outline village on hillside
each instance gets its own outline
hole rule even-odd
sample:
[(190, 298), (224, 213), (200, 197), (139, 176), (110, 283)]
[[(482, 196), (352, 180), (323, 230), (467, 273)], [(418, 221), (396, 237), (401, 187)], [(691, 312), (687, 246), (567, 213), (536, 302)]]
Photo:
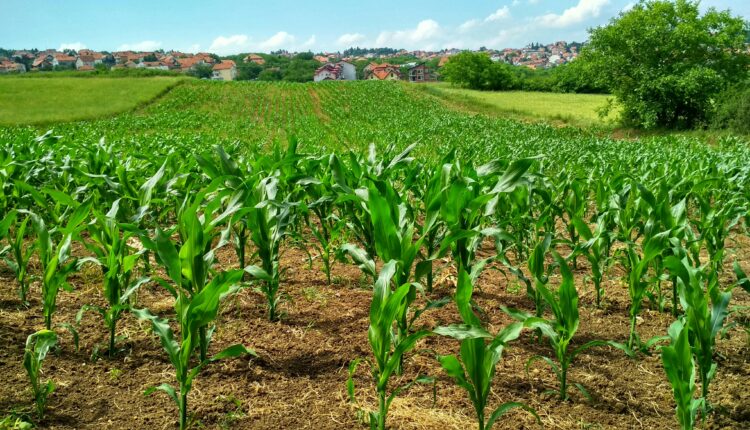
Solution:
[[(272, 63), (272, 58), (293, 59), (301, 54), (279, 51), (269, 54), (250, 54), (228, 58), (205, 52), (195, 54), (176, 51), (135, 52), (131, 51), (100, 52), (88, 49), (64, 50), (47, 49), (42, 51), (35, 50), (0, 50), (0, 74), (66, 70), (84, 72), (131, 69), (155, 70), (188, 73), (202, 78), (225, 81), (244, 79), (241, 72), (244, 66), (257, 68), (257, 72), (249, 78), (256, 77), (263, 70), (269, 70), (272, 75), (276, 68)], [(449, 61), (450, 57), (464, 51), (456, 49), (449, 49), (437, 51), (410, 51), (385, 48), (375, 49), (350, 48), (342, 53), (303, 53), (319, 64), (304, 80), (316, 81), (333, 80), (407, 80), (411, 82), (427, 82), (437, 80), (439, 76), (439, 69)], [(479, 49), (494, 61), (537, 70), (550, 68), (570, 62), (578, 56), (581, 44), (561, 41), (551, 44), (532, 44), (520, 49), (510, 48), (495, 50), (483, 48)]]

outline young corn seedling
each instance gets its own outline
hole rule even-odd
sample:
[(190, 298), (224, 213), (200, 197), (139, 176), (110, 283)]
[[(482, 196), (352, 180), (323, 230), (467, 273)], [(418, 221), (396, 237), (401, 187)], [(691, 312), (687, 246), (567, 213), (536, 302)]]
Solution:
[(703, 243), (709, 255), (709, 260), (712, 270), (719, 272), (723, 271), (723, 266), (725, 250), (725, 243), (730, 231), (738, 222), (746, 210), (739, 202), (737, 198), (732, 199), (719, 203), (715, 201), (709, 196), (705, 197), (695, 196), (700, 208), (700, 219), (694, 223), (700, 235), (700, 239)]
[(57, 345), (57, 337), (56, 333), (50, 330), (41, 330), (32, 334), (27, 338), (24, 353), (23, 364), (29, 378), (31, 385), (36, 407), (38, 419), (43, 421), (46, 408), (48, 396), (54, 391), (55, 387), (54, 383), (50, 380), (42, 383), (41, 376), (42, 364), (50, 349)]
[[(407, 204), (387, 182), (374, 182), (368, 189), (366, 195), (368, 210), (374, 230), (374, 246), (378, 257), (383, 261), (396, 261), (396, 272), (394, 276), (394, 286), (408, 285), (408, 291), (396, 315), (397, 328), (397, 335), (393, 340), (395, 347), (404, 339), (408, 337), (411, 326), (417, 316), (421, 311), (415, 314), (415, 318), (409, 318), (410, 309), (417, 296), (418, 285), (410, 282), (414, 276), (417, 280), (421, 274), (413, 275), (416, 258), (421, 248), (424, 238), (414, 240), (415, 224), (410, 218)], [(375, 272), (375, 262), (366, 256), (366, 252), (348, 243), (342, 248), (357, 262), (364, 272), (374, 276)], [(424, 271), (427, 266), (422, 263), (416, 267), (417, 272)], [(401, 375), (400, 364), (395, 371)], [(432, 307), (440, 305), (436, 303)]]
[[(506, 313), (523, 322), (525, 327), (537, 329), (548, 339), (553, 350), (555, 359), (538, 355), (531, 358), (526, 365), (527, 370), (532, 363), (538, 360), (543, 360), (552, 368), (559, 382), (558, 397), (562, 400), (568, 400), (568, 371), (575, 358), (581, 353), (593, 347), (600, 346), (611, 346), (622, 350), (629, 354), (629, 350), (622, 344), (612, 341), (594, 340), (586, 343), (572, 350), (568, 349), (579, 327), (578, 295), (574, 283), (574, 279), (567, 262), (558, 253), (553, 253), (562, 278), (562, 282), (556, 294), (552, 293), (543, 283), (537, 286), (541, 295), (553, 312), (554, 320), (547, 320), (539, 317), (535, 317), (513, 309), (502, 308)], [(590, 398), (589, 394), (580, 383), (573, 384), (585, 397)]]
[(681, 430), (692, 430), (696, 421), (697, 412), (703, 408), (704, 398), (694, 399), (693, 397), (696, 390), (695, 381), (695, 365), (689, 342), (690, 328), (679, 319), (669, 327), (669, 334), (672, 341), (670, 346), (661, 347), (661, 356), (664, 369), (673, 391), (673, 395), (676, 403), (676, 412)]
[[(692, 352), (696, 359), (701, 383), (701, 395), (704, 400), (704, 407), (710, 410), (710, 403), (708, 399), (709, 385), (716, 374), (718, 364), (714, 360), (715, 346), (716, 340), (723, 326), (728, 313), (728, 305), (731, 298), (731, 292), (721, 291), (716, 273), (712, 271), (708, 273), (691, 265), (687, 258), (679, 259), (675, 257), (669, 257), (665, 262), (668, 269), (678, 277), (678, 281), (682, 306), (686, 310), (685, 323), (690, 331), (689, 341)], [(711, 302), (710, 307), (708, 302), (709, 297)], [(704, 285), (707, 292), (704, 292)]]
[(591, 278), (593, 283), (596, 296), (595, 300), (597, 308), (601, 308), (601, 300), (605, 293), (602, 283), (603, 277), (609, 266), (609, 253), (613, 238), (610, 232), (606, 230), (602, 217), (601, 216), (593, 233), (586, 223), (580, 218), (573, 218), (572, 223), (585, 242), (579, 245), (576, 251), (584, 254), (590, 265), (592, 273)]
[[(186, 201), (179, 213), (177, 230), (181, 239), (179, 243), (173, 242), (169, 234), (157, 228), (154, 241), (144, 235), (141, 239), (145, 247), (155, 252), (158, 261), (166, 270), (176, 289), (165, 282), (161, 283), (176, 297), (183, 293), (190, 297), (199, 294), (206, 286), (215, 261), (214, 250), (224, 245), (224, 240), (219, 240), (214, 249), (214, 242), (220, 235), (218, 227), (227, 221), (239, 208), (236, 196), (231, 196), (227, 202), (221, 195), (208, 199), (207, 194), (217, 185), (214, 183), (197, 195), (192, 203)], [(198, 342), (201, 360), (206, 360), (211, 328), (204, 326), (198, 328)], [(200, 204), (207, 200), (205, 207)], [(222, 236), (228, 236), (227, 232)]]
[[(29, 246), (24, 243), (28, 236), (27, 232), (29, 220), (29, 216), (24, 216), (23, 220), (18, 219), (19, 215), (26, 215), (22, 212), (13, 210), (7, 214), (5, 218), (0, 222), (0, 237), (7, 237), (8, 243), (7, 251), (9, 251), (10, 256), (3, 255), (5, 263), (13, 272), (17, 281), (19, 298), (23, 304), (28, 304), (27, 297), (30, 282), (28, 270), (31, 257), (35, 250), (34, 246)], [(1, 256), (5, 252), (0, 252)]]
[(624, 251), (624, 256), (621, 261), (628, 271), (627, 275), (629, 296), (631, 301), (629, 309), (630, 325), (630, 331), (628, 343), (628, 347), (631, 351), (636, 346), (643, 347), (638, 337), (636, 328), (637, 318), (643, 305), (643, 300), (649, 285), (649, 282), (647, 278), (649, 266), (654, 259), (662, 254), (667, 245), (670, 232), (666, 231), (644, 238), (642, 245), (642, 254), (638, 253), (636, 246), (633, 242), (629, 242), (627, 247)]
[[(521, 322), (511, 324), (494, 336), (482, 328), (481, 320), (473, 313), (471, 302), (473, 287), (471, 279), (467, 272), (462, 270), (459, 274), (455, 300), (464, 325), (439, 327), (433, 331), (437, 334), (452, 337), (461, 342), (460, 359), (454, 355), (439, 356), (438, 359), (444, 371), (454, 380), (456, 384), (467, 392), (475, 410), (479, 430), (489, 430), (502, 415), (514, 408), (523, 408), (539, 419), (535, 411), (524, 403), (516, 402), (507, 402), (500, 405), (487, 416), (486, 411), (489, 400), (491, 386), (495, 375), (497, 363), (501, 360), (503, 352), (508, 343), (518, 338), (524, 326)], [(490, 339), (489, 344), (484, 339)]]
[[(198, 292), (191, 296), (181, 289), (177, 291), (175, 306), (177, 322), (180, 328), (179, 337), (173, 332), (168, 321), (152, 314), (146, 309), (132, 310), (132, 313), (140, 319), (151, 323), (153, 331), (159, 338), (174, 368), (178, 387), (165, 383), (149, 389), (144, 394), (148, 395), (158, 390), (163, 391), (175, 402), (179, 411), (179, 429), (183, 430), (188, 427), (188, 396), (194, 380), (205, 366), (218, 360), (237, 357), (248, 354), (255, 355), (253, 351), (239, 344), (231, 346), (209, 358), (202, 358), (203, 349), (208, 349), (212, 336), (207, 336), (205, 345), (201, 342), (200, 331), (215, 322), (221, 301), (236, 290), (235, 285), (243, 278), (241, 269), (218, 274)], [(197, 363), (192, 359), (197, 350), (201, 350)]]
[(72, 292), (72, 287), (67, 281), (68, 277), (79, 269), (81, 264), (85, 261), (70, 256), (70, 249), (73, 238), (77, 236), (81, 228), (80, 225), (89, 213), (89, 205), (80, 205), (70, 218), (65, 228), (58, 231), (61, 237), (55, 244), (53, 238), (58, 235), (56, 231), (48, 229), (42, 218), (32, 213), (30, 214), (37, 238), (36, 243), (42, 274), (42, 304), (46, 330), (51, 330), (53, 314), (56, 310), (57, 299), (60, 288)]
[(260, 289), (266, 297), (267, 303), (269, 320), (276, 321), (280, 317), (278, 307), (280, 301), (279, 290), (282, 271), (280, 264), (280, 247), (286, 237), (294, 234), (291, 230), (296, 220), (298, 202), (292, 202), (287, 199), (282, 200), (278, 192), (278, 183), (280, 179), (277, 175), (272, 175), (260, 181), (244, 204), (249, 205), (237, 213), (246, 217), (250, 237), (256, 248), (256, 254), (261, 262), (261, 266), (254, 265), (246, 267), (245, 271), (254, 278), (262, 281)]
[[(389, 391), (388, 386), (390, 379), (402, 361), (402, 356), (413, 349), (417, 341), (433, 333), (423, 330), (412, 333), (400, 339), (397, 345), (393, 341), (397, 335), (394, 328), (400, 308), (404, 306), (404, 300), (414, 286), (408, 283), (398, 286), (393, 291), (391, 285), (398, 270), (398, 262), (389, 260), (382, 268), (373, 289), (373, 297), (369, 313), (370, 323), (368, 333), (368, 339), (374, 359), (371, 363), (371, 371), (376, 387), (378, 399), (378, 410), (369, 413), (370, 429), (385, 430), (388, 411), (393, 399), (401, 392), (407, 389), (415, 382), (430, 382), (430, 379), (422, 377)], [(349, 395), (353, 400), (354, 386), (353, 377), (360, 360), (355, 360), (349, 366), (349, 379), (347, 383)]]
[(130, 308), (129, 298), (139, 287), (148, 282), (149, 278), (134, 279), (136, 264), (145, 250), (136, 252), (128, 245), (128, 241), (135, 237), (135, 233), (124, 229), (117, 221), (120, 200), (116, 200), (107, 214), (102, 214), (95, 210), (95, 219), (86, 227), (91, 241), (86, 243), (86, 247), (94, 254), (96, 263), (101, 267), (103, 278), (103, 294), (108, 306), (104, 307), (89, 305), (82, 306), (76, 318), (79, 323), (84, 312), (90, 310), (98, 312), (102, 317), (109, 332), (109, 344), (108, 355), (112, 356), (116, 352), (115, 348), (117, 324), (123, 313)]
[[(318, 249), (328, 285), (331, 285), (331, 258), (344, 223), (337, 215), (335, 211), (335, 204), (337, 195), (334, 189), (334, 181), (329, 167), (331, 156), (318, 158), (310, 158), (304, 165), (305, 173), (309, 176), (302, 185), (305, 189), (305, 195), (309, 201), (307, 205), (308, 211), (303, 212), (305, 222), (317, 241), (315, 245)], [(317, 222), (313, 221), (309, 215), (310, 211), (317, 217)], [(321, 166), (326, 166), (321, 170)]]

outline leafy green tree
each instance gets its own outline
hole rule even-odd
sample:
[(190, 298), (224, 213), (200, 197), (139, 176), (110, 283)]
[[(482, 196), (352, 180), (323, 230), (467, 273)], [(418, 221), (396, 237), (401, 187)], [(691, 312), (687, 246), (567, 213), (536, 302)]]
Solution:
[(509, 65), (502, 63), (494, 63), (485, 53), (475, 53), (466, 51), (453, 56), (444, 67), (442, 73), (445, 79), (453, 84), (472, 89), (483, 90), (505, 90), (513, 88), (514, 81), (512, 72)]
[(263, 67), (255, 63), (251, 62), (246, 63), (240, 62), (237, 67), (238, 67), (238, 71), (237, 80), (253, 80), (258, 78), (259, 74), (263, 71)]
[(158, 61), (158, 59), (155, 54), (151, 53), (143, 57), (143, 61), (148, 62), (154, 62)]
[(698, 1), (680, 0), (675, 1), (651, 0), (642, 2), (615, 18), (607, 25), (591, 30), (590, 40), (579, 61), (587, 61), (595, 70), (599, 80), (607, 84), (622, 106), (623, 119), (626, 124), (648, 128), (660, 127), (677, 128), (689, 128), (704, 123), (711, 113), (714, 97), (728, 85), (745, 78), (750, 58), (745, 52), (745, 23), (741, 18), (732, 16), (729, 11), (718, 11), (711, 7), (704, 15), (700, 14)]
[(205, 78), (207, 79), (211, 78), (213, 71), (213, 67), (209, 64), (197, 64), (187, 73), (191, 76), (201, 79)]
[(281, 71), (276, 68), (270, 68), (262, 71), (258, 76), (258, 80), (263, 81), (279, 81), (283, 78)]

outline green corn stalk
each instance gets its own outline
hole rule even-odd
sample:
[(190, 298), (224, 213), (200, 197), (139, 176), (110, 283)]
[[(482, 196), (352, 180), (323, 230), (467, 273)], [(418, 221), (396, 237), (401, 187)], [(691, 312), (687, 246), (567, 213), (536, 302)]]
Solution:
[[(550, 321), (542, 318), (533, 316), (514, 309), (501, 308), (511, 316), (523, 322), (524, 327), (535, 329), (539, 330), (549, 341), (554, 353), (554, 360), (548, 357), (537, 355), (530, 358), (526, 365), (527, 370), (532, 363), (538, 360), (542, 360), (548, 364), (554, 372), (559, 382), (559, 387), (557, 391), (560, 400), (567, 400), (569, 382), (568, 371), (575, 358), (581, 353), (593, 347), (602, 346), (610, 346), (622, 350), (631, 356), (630, 351), (625, 345), (611, 341), (596, 340), (590, 341), (570, 351), (569, 347), (579, 327), (578, 295), (574, 283), (573, 275), (566, 260), (554, 251), (553, 256), (560, 271), (562, 282), (556, 294), (552, 293), (543, 283), (537, 286), (541, 295), (554, 314), (555, 319)], [(589, 397), (588, 393), (580, 383), (572, 384), (581, 391), (584, 396)]]
[(117, 324), (123, 313), (130, 308), (129, 297), (150, 279), (146, 278), (133, 279), (136, 263), (146, 249), (134, 253), (127, 241), (135, 237), (135, 233), (123, 230), (121, 225), (116, 221), (119, 208), (119, 199), (113, 203), (108, 213), (102, 214), (95, 210), (95, 219), (87, 226), (90, 242), (85, 242), (86, 246), (95, 256), (94, 260), (101, 268), (103, 276), (103, 294), (108, 306), (104, 307), (91, 305), (84, 305), (78, 313), (76, 319), (79, 323), (85, 311), (94, 310), (101, 315), (109, 332), (109, 346), (108, 353), (111, 357), (115, 352), (116, 332)]
[(650, 283), (645, 279), (648, 273), (648, 269), (652, 261), (661, 255), (667, 246), (670, 232), (666, 231), (644, 238), (641, 247), (642, 251), (642, 255), (638, 253), (635, 243), (628, 242), (627, 247), (624, 251), (624, 256), (621, 263), (628, 269), (627, 281), (628, 279), (628, 289), (631, 302), (629, 307), (630, 327), (630, 331), (628, 343), (628, 348), (632, 350), (636, 346), (641, 346), (636, 329), (637, 318), (643, 305), (643, 299)]
[[(389, 260), (382, 268), (373, 289), (373, 298), (370, 309), (370, 323), (368, 333), (368, 339), (374, 360), (371, 364), (371, 371), (376, 387), (378, 399), (378, 410), (369, 413), (371, 429), (385, 430), (388, 410), (394, 398), (401, 392), (409, 388), (413, 383), (418, 382), (422, 383), (431, 382), (431, 379), (422, 377), (392, 390), (387, 389), (390, 379), (402, 361), (402, 356), (413, 349), (417, 341), (432, 334), (429, 330), (423, 330), (412, 333), (401, 339), (397, 345), (393, 341), (396, 336), (394, 328), (400, 308), (413, 286), (407, 283), (399, 286), (392, 292), (391, 284), (398, 271), (398, 262)], [(354, 386), (353, 377), (360, 360), (356, 360), (350, 365), (347, 385), (350, 396), (353, 397)]]
[(254, 265), (246, 267), (245, 271), (254, 278), (262, 281), (260, 289), (265, 295), (267, 302), (269, 320), (274, 321), (279, 319), (278, 305), (280, 301), (279, 290), (282, 271), (280, 264), (280, 247), (286, 237), (294, 234), (291, 230), (296, 220), (299, 203), (286, 200), (279, 200), (278, 189), (279, 177), (275, 175), (264, 179), (257, 185), (252, 198), (246, 200), (244, 204), (252, 201), (253, 206), (244, 208), (237, 213), (246, 218), (251, 240), (256, 248), (256, 254), (261, 262), (261, 266)]
[[(191, 297), (200, 293), (206, 286), (215, 261), (215, 250), (223, 246), (226, 242), (220, 239), (216, 245), (214, 243), (217, 238), (228, 236), (228, 231), (221, 233), (217, 228), (226, 223), (239, 208), (239, 200), (237, 195), (221, 194), (209, 199), (207, 195), (218, 186), (219, 182), (215, 181), (197, 195), (192, 203), (185, 201), (179, 214), (177, 230), (181, 239), (180, 243), (173, 242), (168, 233), (157, 228), (154, 240), (143, 234), (141, 240), (145, 247), (155, 252), (158, 262), (165, 268), (168, 275), (178, 290)], [(209, 327), (199, 327), (199, 348), (201, 360), (206, 360), (209, 338)], [(176, 297), (180, 294), (165, 282), (160, 282)], [(205, 206), (200, 204), (205, 201)]]
[[(317, 241), (316, 245), (323, 264), (323, 268), (328, 285), (331, 285), (331, 259), (334, 248), (343, 228), (343, 222), (335, 212), (335, 204), (337, 196), (330, 167), (332, 155), (318, 158), (311, 158), (304, 164), (305, 174), (309, 176), (306, 180), (298, 182), (305, 188), (305, 196), (309, 201), (307, 205), (308, 211), (303, 212), (305, 222)], [(313, 221), (309, 215), (311, 211), (317, 219), (317, 223)], [(326, 166), (321, 172), (321, 166)]]
[[(0, 222), (0, 238), (6, 237), (8, 242), (8, 251), (10, 251), (10, 257), (3, 255), (5, 263), (13, 272), (17, 281), (19, 298), (23, 304), (28, 304), (27, 297), (30, 282), (28, 270), (31, 257), (36, 249), (32, 246), (29, 246), (24, 243), (28, 237), (27, 232), (28, 223), (30, 218), (27, 215), (23, 220), (19, 222), (18, 217), (21, 212), (14, 210), (5, 215), (4, 219)], [(5, 252), (0, 252), (1, 256)]]
[(713, 270), (720, 273), (723, 269), (725, 249), (725, 243), (731, 229), (738, 223), (740, 218), (746, 211), (736, 198), (725, 201), (718, 202), (711, 198), (711, 196), (703, 197), (696, 195), (696, 199), (700, 209), (701, 218), (694, 223), (700, 235), (700, 239), (704, 245), (709, 255), (709, 262)]
[(88, 215), (90, 209), (88, 204), (78, 206), (70, 218), (65, 228), (58, 230), (62, 237), (56, 242), (52, 239), (58, 235), (56, 231), (48, 229), (43, 219), (35, 214), (30, 213), (37, 237), (36, 243), (42, 274), (42, 304), (46, 330), (51, 330), (53, 314), (56, 310), (57, 299), (60, 288), (72, 292), (72, 286), (67, 282), (67, 278), (73, 273), (77, 271), (85, 260), (80, 261), (76, 258), (70, 258), (70, 249), (73, 238), (78, 236), (80, 225)]
[[(497, 419), (513, 408), (523, 408), (539, 419), (535, 411), (524, 403), (516, 402), (507, 402), (500, 405), (487, 416), (485, 415), (497, 363), (501, 360), (504, 349), (510, 342), (518, 338), (523, 328), (523, 324), (519, 322), (511, 324), (493, 336), (486, 331), (472, 309), (471, 302), (473, 287), (469, 274), (465, 271), (460, 271), (455, 297), (456, 303), (465, 325), (440, 327), (433, 330), (437, 334), (452, 337), (461, 342), (460, 359), (454, 355), (439, 356), (438, 359), (445, 373), (452, 378), (458, 386), (466, 390), (475, 410), (479, 430), (491, 429)], [(489, 344), (484, 339), (490, 339)]]
[[(235, 285), (242, 279), (242, 270), (218, 273), (202, 290), (191, 296), (181, 289), (177, 293), (175, 305), (177, 322), (180, 328), (179, 339), (174, 333), (167, 320), (154, 315), (146, 309), (135, 309), (131, 312), (140, 319), (151, 323), (153, 331), (160, 339), (162, 346), (166, 352), (174, 369), (178, 387), (165, 383), (148, 389), (144, 394), (149, 395), (157, 390), (163, 391), (175, 402), (179, 411), (179, 428), (182, 430), (188, 427), (188, 396), (194, 380), (205, 366), (221, 359), (238, 357), (244, 355), (256, 355), (253, 351), (240, 344), (232, 345), (212, 357), (202, 358), (195, 364), (192, 359), (197, 350), (204, 349), (199, 332), (204, 328), (213, 324), (217, 316), (220, 304), (223, 299), (236, 291)], [(206, 339), (205, 349), (209, 346), (211, 339), (210, 334)]]
[(609, 250), (611, 249), (612, 235), (606, 230), (604, 218), (601, 216), (593, 233), (586, 223), (580, 218), (573, 218), (572, 223), (580, 236), (586, 242), (579, 244), (575, 252), (579, 253), (583, 253), (590, 264), (592, 273), (591, 279), (594, 285), (596, 296), (596, 304), (597, 308), (601, 308), (601, 300), (605, 293), (602, 283), (603, 277), (609, 266)]
[(695, 381), (695, 365), (690, 347), (689, 339), (690, 329), (679, 319), (670, 326), (669, 331), (672, 342), (670, 346), (661, 347), (661, 356), (664, 369), (672, 388), (676, 406), (676, 412), (681, 430), (692, 430), (695, 424), (697, 412), (703, 408), (704, 398), (694, 399), (693, 396), (696, 390)]
[[(701, 382), (701, 395), (704, 400), (704, 406), (710, 410), (710, 403), (708, 398), (710, 381), (716, 376), (717, 364), (714, 360), (716, 338), (723, 326), (727, 316), (731, 292), (727, 291), (721, 291), (716, 273), (711, 270), (707, 273), (699, 268), (693, 267), (687, 258), (679, 260), (675, 257), (670, 257), (664, 262), (670, 271), (678, 277), (678, 285), (681, 303), (686, 312), (685, 323), (690, 331), (690, 346), (697, 363)], [(710, 297), (711, 306), (707, 303)], [(708, 293), (704, 292), (704, 286)]]
[(57, 337), (56, 333), (50, 330), (41, 330), (32, 334), (27, 338), (24, 353), (23, 364), (31, 383), (33, 393), (37, 412), (38, 419), (43, 421), (46, 408), (48, 396), (54, 391), (55, 386), (52, 380), (44, 382), (41, 381), (42, 364), (50, 349), (57, 345)]
[(537, 243), (530, 255), (527, 264), (530, 272), (534, 281), (534, 287), (530, 282), (526, 282), (527, 290), (527, 295), (534, 301), (536, 316), (541, 318), (545, 309), (545, 303), (539, 287), (546, 285), (549, 281), (549, 273), (554, 267), (551, 265), (545, 268), (545, 260), (550, 248), (552, 240), (552, 234), (546, 234), (544, 239)]

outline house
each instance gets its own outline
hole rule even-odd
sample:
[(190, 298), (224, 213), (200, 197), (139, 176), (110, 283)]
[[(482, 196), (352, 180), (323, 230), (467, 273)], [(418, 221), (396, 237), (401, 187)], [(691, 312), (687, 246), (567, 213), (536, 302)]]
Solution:
[(148, 61), (141, 61), (143, 62), (137, 64), (136, 67), (139, 68), (153, 70), (169, 70), (169, 66), (166, 64), (160, 61), (146, 62)]
[(319, 55), (312, 57), (317, 61), (324, 64), (329, 62), (329, 58), (326, 56)]
[(76, 58), (65, 54), (58, 54), (54, 56), (53, 55), (52, 64), (55, 67), (68, 67), (73, 68), (76, 64)]
[(327, 80), (356, 80), (356, 69), (354, 65), (344, 61), (336, 63), (327, 63), (315, 70), (314, 81), (319, 82)]
[(36, 57), (32, 64), (32, 70), (47, 70), (52, 69), (53, 65), (53, 61), (54, 57), (50, 54), (41, 54)]
[(246, 63), (250, 62), (254, 63), (258, 65), (262, 65), (265, 64), (265, 59), (262, 57), (256, 54), (250, 54), (245, 57), (243, 61)]
[(213, 68), (212, 79), (216, 80), (231, 81), (236, 79), (237, 75), (237, 70), (235, 62), (231, 60), (223, 60), (219, 63), (214, 65)]
[(102, 64), (103, 60), (103, 57), (100, 53), (98, 57), (93, 55), (87, 54), (79, 54), (75, 64), (76, 68), (80, 70), (83, 67), (89, 67), (93, 68), (98, 64)]
[(24, 64), (12, 62), (12, 61), (5, 60), (0, 62), (0, 74), (11, 73), (26, 73), (26, 68)]
[(196, 66), (206, 64), (206, 63), (203, 59), (196, 56), (191, 57), (181, 58), (178, 60), (180, 69), (185, 72), (195, 68)]
[(408, 71), (408, 76), (409, 82), (416, 83), (429, 82), (435, 80), (433, 75), (430, 69), (423, 63), (412, 67)]
[(445, 56), (442, 56), (438, 64), (438, 67), (441, 68), (449, 61), (449, 57)]
[(401, 79), (401, 73), (399, 67), (397, 66), (386, 63), (381, 64), (371, 63), (364, 68), (364, 79), (369, 80), (397, 80)]

